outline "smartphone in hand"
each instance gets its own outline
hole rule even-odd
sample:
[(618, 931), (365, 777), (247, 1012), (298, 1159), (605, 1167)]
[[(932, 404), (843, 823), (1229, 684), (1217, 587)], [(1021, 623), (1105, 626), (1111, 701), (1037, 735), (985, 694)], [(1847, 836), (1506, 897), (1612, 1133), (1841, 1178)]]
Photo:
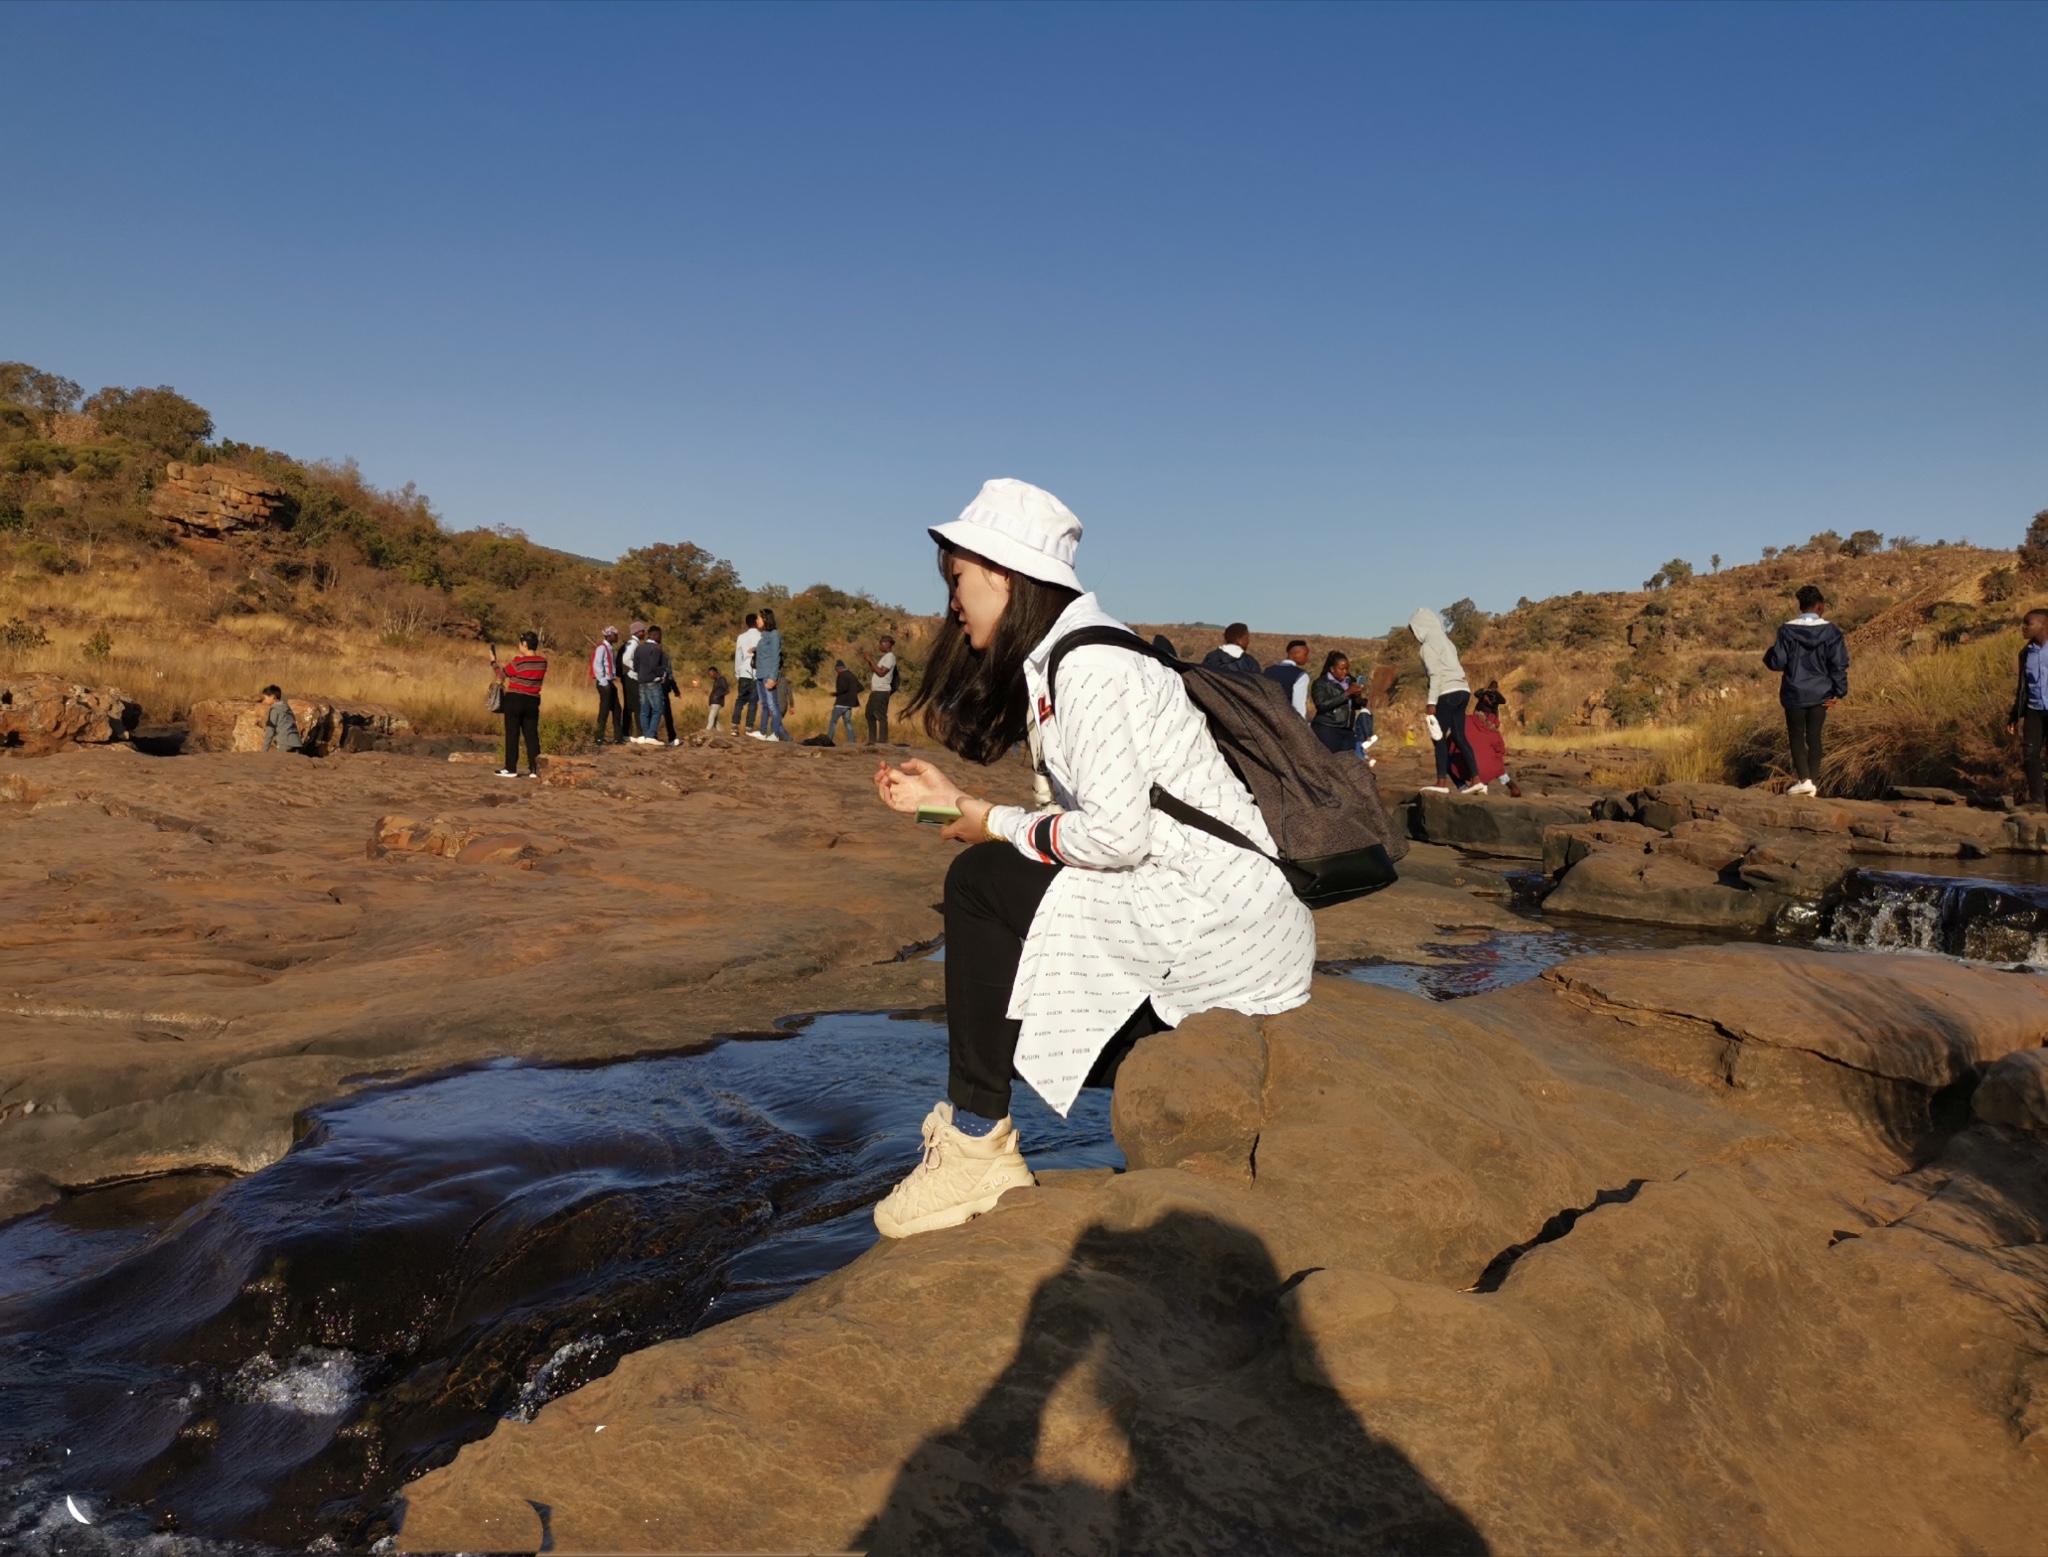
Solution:
[(961, 814), (957, 807), (945, 806), (921, 805), (916, 809), (915, 820), (919, 823), (940, 826), (944, 826), (958, 820)]

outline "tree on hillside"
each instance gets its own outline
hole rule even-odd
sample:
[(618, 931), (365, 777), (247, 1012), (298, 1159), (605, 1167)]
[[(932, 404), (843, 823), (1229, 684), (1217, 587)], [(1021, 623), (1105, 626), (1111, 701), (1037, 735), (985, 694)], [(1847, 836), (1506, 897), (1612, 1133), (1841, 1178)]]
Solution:
[(1829, 529), (1812, 535), (1801, 550), (1832, 555), (1841, 553), (1843, 544), (1842, 539), (1838, 532)]
[(1477, 643), (1486, 624), (1490, 619), (1489, 614), (1480, 610), (1471, 598), (1464, 598), (1443, 609), (1440, 615), (1446, 634), (1461, 653), (1469, 652)]
[(2048, 509), (2035, 514), (2029, 525), (2018, 551), (2021, 570), (2033, 578), (2048, 576)]
[(1874, 529), (1855, 530), (1840, 546), (1841, 554), (1853, 557), (1872, 556), (1882, 550), (1884, 543), (1883, 535)]
[(127, 389), (107, 386), (85, 401), (84, 410), (96, 417), (102, 430), (175, 456), (185, 454), (192, 445), (206, 440), (215, 429), (210, 413), (168, 386)]
[(55, 374), (43, 372), (25, 362), (0, 362), (0, 400), (41, 411), (47, 414), (72, 411), (76, 408), (81, 391), (77, 383)]
[(621, 557), (610, 574), (615, 596), (625, 607), (660, 620), (671, 628), (696, 626), (712, 620), (722, 622), (735, 618), (745, 607), (747, 595), (732, 564), (689, 542), (677, 544), (659, 543), (630, 550)]
[(1712, 554), (1710, 558), (1710, 567), (1713, 573), (1717, 575), (1721, 565), (1721, 556), (1718, 554)]

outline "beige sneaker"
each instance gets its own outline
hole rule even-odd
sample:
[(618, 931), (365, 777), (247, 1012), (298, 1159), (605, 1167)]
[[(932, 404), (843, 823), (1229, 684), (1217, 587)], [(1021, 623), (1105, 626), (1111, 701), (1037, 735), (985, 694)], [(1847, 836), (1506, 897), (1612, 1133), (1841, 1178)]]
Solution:
[(1007, 1116), (987, 1137), (970, 1137), (953, 1128), (953, 1105), (941, 1100), (923, 1123), (924, 1155), (917, 1168), (875, 1207), (874, 1220), (883, 1237), (900, 1238), (956, 1226), (993, 1208), (1004, 1192), (1036, 1182), (1018, 1149), (1018, 1134)]

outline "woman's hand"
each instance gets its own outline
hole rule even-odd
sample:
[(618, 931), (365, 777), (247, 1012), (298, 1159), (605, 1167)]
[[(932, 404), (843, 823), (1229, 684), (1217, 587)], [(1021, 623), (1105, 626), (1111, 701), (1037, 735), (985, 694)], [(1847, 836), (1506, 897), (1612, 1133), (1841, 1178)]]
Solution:
[(991, 803), (978, 797), (962, 795), (954, 803), (960, 808), (961, 816), (943, 828), (940, 834), (942, 838), (969, 844), (990, 840), (986, 825), (987, 816), (993, 808)]
[(892, 810), (908, 814), (923, 806), (960, 807), (965, 818), (965, 802), (969, 800), (952, 781), (934, 766), (919, 759), (912, 758), (893, 769), (885, 761), (877, 770), (875, 781), (879, 797)]

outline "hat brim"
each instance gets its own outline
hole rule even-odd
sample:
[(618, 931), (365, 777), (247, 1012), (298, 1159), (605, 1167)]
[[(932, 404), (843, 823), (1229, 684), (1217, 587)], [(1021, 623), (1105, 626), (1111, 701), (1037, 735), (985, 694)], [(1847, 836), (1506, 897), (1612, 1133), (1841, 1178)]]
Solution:
[(1073, 567), (995, 530), (963, 518), (944, 525), (930, 527), (928, 533), (938, 542), (975, 554), (1011, 571), (1048, 583), (1079, 591), (1084, 589)]

